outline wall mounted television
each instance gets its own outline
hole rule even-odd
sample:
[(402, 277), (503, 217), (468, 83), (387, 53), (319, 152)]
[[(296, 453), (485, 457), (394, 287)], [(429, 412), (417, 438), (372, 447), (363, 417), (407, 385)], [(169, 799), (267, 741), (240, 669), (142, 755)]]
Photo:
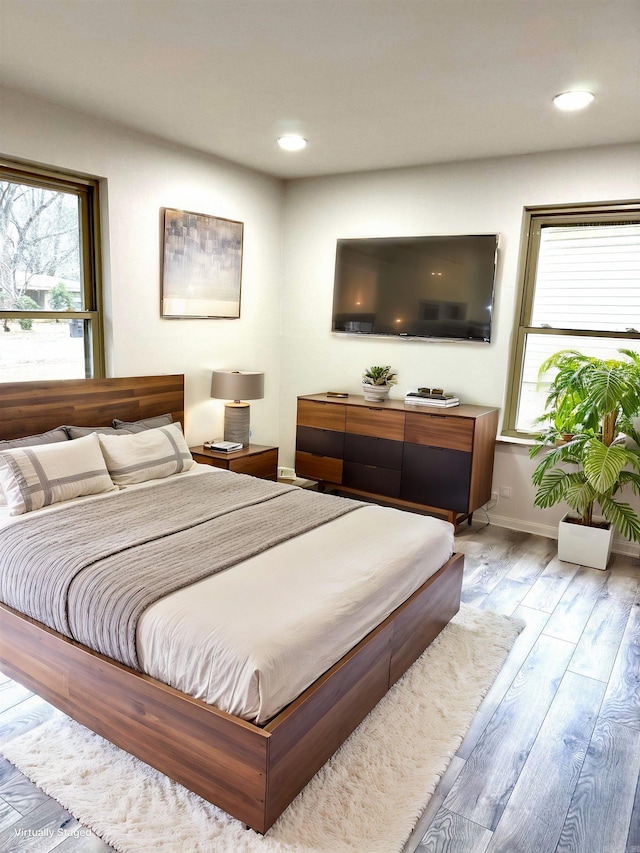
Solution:
[(333, 332), (361, 335), (392, 336), (405, 339), (424, 339), (490, 342), (498, 242), (498, 234), (338, 239), (336, 253), (332, 325)]

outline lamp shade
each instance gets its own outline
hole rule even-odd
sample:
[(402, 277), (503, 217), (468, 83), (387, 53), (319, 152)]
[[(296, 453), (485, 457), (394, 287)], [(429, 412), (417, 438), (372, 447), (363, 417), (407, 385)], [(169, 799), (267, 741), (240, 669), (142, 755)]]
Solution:
[(243, 400), (262, 399), (264, 395), (264, 374), (257, 372), (227, 371), (212, 371), (211, 398), (239, 401)]

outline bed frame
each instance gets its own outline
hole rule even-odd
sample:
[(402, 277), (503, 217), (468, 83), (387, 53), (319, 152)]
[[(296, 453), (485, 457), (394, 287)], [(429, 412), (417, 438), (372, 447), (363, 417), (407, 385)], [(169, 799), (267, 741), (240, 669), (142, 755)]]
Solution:
[[(0, 669), (82, 724), (187, 787), (259, 832), (264, 834), (305, 785), (459, 610), (464, 556), (456, 554), (394, 612), (271, 721), (261, 727), (228, 714), (90, 650), (0, 603)], [(108, 425), (114, 416), (127, 421), (171, 412), (176, 420), (184, 417), (183, 377), (176, 375), (97, 380), (71, 380), (4, 384), (0, 388), (0, 439), (39, 433), (63, 424), (86, 426)]]

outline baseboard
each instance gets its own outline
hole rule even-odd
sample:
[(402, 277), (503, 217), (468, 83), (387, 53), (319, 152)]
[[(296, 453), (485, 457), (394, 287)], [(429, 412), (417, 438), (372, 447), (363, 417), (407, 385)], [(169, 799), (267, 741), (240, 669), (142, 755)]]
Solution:
[[(517, 519), (488, 512), (488, 516), (491, 523), (497, 526), (558, 540), (558, 532), (557, 525), (548, 525)], [(632, 542), (618, 537), (614, 537), (612, 548), (612, 552), (636, 557), (640, 556), (639, 551), (640, 547), (638, 543)]]
[(488, 516), (491, 523), (497, 526), (546, 537), (546, 538), (557, 539), (558, 535), (557, 526), (541, 524), (520, 519), (515, 519), (511, 517), (499, 515), (489, 511)]

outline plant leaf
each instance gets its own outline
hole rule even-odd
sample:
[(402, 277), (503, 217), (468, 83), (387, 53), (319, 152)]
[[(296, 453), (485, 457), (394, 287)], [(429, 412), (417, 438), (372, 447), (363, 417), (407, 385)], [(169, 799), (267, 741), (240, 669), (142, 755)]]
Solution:
[(640, 475), (637, 473), (632, 471), (624, 470), (619, 475), (618, 481), (621, 488), (627, 485), (630, 485), (634, 493), (640, 495)]
[(629, 392), (628, 381), (622, 372), (613, 367), (603, 366), (590, 370), (589, 394), (595, 405), (601, 413), (617, 410), (621, 401)]
[(602, 497), (598, 502), (606, 519), (615, 526), (624, 537), (633, 541), (640, 542), (640, 520), (635, 511), (629, 504), (617, 502), (609, 497)]
[(567, 484), (565, 491), (564, 498), (565, 502), (573, 509), (579, 512), (582, 516), (594, 502), (597, 496), (592, 486), (588, 481), (584, 479), (584, 474), (578, 473), (571, 475), (571, 482)]
[(606, 493), (613, 489), (620, 474), (629, 461), (623, 448), (613, 445), (608, 447), (596, 438), (591, 438), (584, 448), (584, 470), (587, 478), (597, 493)]
[(555, 468), (545, 473), (540, 482), (534, 501), (534, 505), (540, 508), (548, 508), (564, 500), (566, 491), (571, 482), (571, 475), (559, 468)]

